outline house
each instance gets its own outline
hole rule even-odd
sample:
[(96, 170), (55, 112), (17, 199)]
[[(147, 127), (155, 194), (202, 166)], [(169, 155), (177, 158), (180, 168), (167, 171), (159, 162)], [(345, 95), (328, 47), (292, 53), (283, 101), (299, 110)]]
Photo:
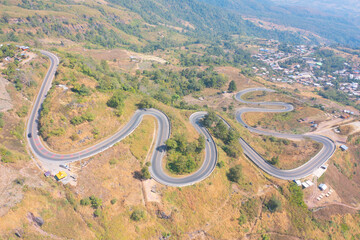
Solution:
[(348, 149), (349, 148), (345, 145), (341, 145), (340, 147), (342, 151), (347, 151)]
[(28, 51), (31, 49), (27, 46), (19, 46), (19, 49), (23, 51)]
[(304, 182), (308, 185), (309, 185), (309, 187), (313, 186), (314, 184), (312, 181), (308, 180)]
[(327, 185), (323, 183), (319, 185), (319, 188), (321, 191), (325, 191), (327, 189)]
[(295, 183), (299, 186), (303, 185), (302, 184), (300, 180), (293, 180), (294, 182)]
[(49, 171), (45, 172), (44, 175), (45, 177), (49, 177), (51, 174), (51, 172)]
[(305, 182), (303, 182), (302, 185), (303, 188), (306, 188), (311, 187)]

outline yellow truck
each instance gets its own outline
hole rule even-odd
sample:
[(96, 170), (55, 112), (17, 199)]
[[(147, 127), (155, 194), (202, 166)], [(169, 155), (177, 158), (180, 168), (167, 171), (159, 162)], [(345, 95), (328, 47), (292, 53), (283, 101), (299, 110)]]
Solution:
[(62, 171), (59, 172), (59, 173), (55, 175), (55, 176), (58, 181), (65, 178), (66, 176), (67, 178), (67, 176), (66, 172)]

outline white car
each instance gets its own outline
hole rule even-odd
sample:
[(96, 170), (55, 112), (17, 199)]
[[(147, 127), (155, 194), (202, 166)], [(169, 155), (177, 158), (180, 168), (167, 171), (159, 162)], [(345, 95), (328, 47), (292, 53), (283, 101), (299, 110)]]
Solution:
[(68, 169), (70, 167), (68, 165), (60, 164), (59, 166), (65, 169)]

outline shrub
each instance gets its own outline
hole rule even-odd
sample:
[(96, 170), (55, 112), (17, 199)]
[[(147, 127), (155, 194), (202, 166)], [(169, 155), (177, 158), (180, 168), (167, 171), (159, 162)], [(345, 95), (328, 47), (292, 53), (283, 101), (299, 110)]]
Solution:
[(80, 116), (76, 116), (71, 119), (70, 122), (71, 124), (75, 125), (75, 126), (80, 124), (84, 122), (85, 121), (91, 122), (96, 119), (94, 118), (96, 117), (95, 114), (88, 112)]
[(120, 93), (122, 92), (116, 92), (107, 102), (107, 106), (111, 107), (112, 108), (118, 109), (124, 107), (124, 96)]
[(273, 165), (277, 165), (279, 162), (279, 158), (277, 155), (276, 157), (272, 157), (272, 159), (268, 162)]
[(65, 129), (63, 127), (59, 127), (50, 131), (49, 136), (60, 136), (64, 134), (65, 134)]
[(225, 165), (224, 161), (220, 161), (218, 162), (217, 163), (217, 167), (221, 168), (225, 166)]
[(239, 218), (238, 219), (238, 224), (241, 226), (247, 222), (247, 218), (245, 214), (241, 214)]
[(237, 182), (238, 183), (242, 177), (242, 167), (241, 165), (237, 165), (229, 169), (229, 172), (227, 174), (228, 179), (233, 182)]
[(141, 170), (141, 174), (143, 179), (150, 179), (151, 177), (149, 170), (147, 166), (144, 166)]
[(189, 173), (196, 169), (199, 157), (199, 153), (204, 149), (205, 145), (205, 138), (201, 137), (195, 142), (188, 143), (187, 138), (184, 134), (178, 134), (171, 138), (166, 141), (166, 145), (168, 150), (168, 164), (167, 166), (169, 169), (171, 171), (178, 174)]
[(266, 203), (266, 206), (270, 212), (274, 212), (282, 210), (281, 209), (281, 205), (282, 207), (281, 201), (274, 195), (273, 195), (270, 200)]
[(99, 217), (101, 214), (101, 210), (100, 209), (96, 209), (93, 214), (95, 218), (96, 217)]
[(19, 109), (20, 110), (15, 113), (20, 117), (25, 117), (27, 115), (29, 107), (28, 109), (28, 106), (25, 105), (23, 106)]
[(83, 115), (82, 116), (83, 120), (86, 121), (91, 122), (95, 120), (95, 114), (88, 112)]
[(289, 188), (290, 194), (290, 203), (300, 207), (306, 209), (307, 207), (303, 199), (303, 192), (301, 188), (296, 184), (292, 182)]
[(72, 141), (76, 141), (80, 139), (79, 135), (77, 133), (73, 133), (70, 137), (70, 138)]
[(74, 84), (73, 88), (71, 88), (71, 91), (78, 93), (81, 96), (88, 96), (92, 93), (91, 92), (90, 88), (87, 88), (84, 84), (80, 85), (78, 84)]
[(226, 154), (230, 157), (234, 158), (238, 158), (239, 157), (241, 152), (237, 146), (235, 144), (231, 143), (230, 145), (224, 145), (222, 148)]
[(118, 160), (116, 159), (111, 159), (109, 162), (110, 165), (114, 165), (117, 164)]
[(6, 163), (11, 163), (15, 162), (15, 157), (12, 152), (11, 152), (5, 148), (1, 147), (0, 148), (0, 152), (1, 162)]
[(228, 91), (233, 92), (237, 90), (237, 88), (236, 83), (232, 80), (229, 85), (228, 90)]
[(117, 198), (116, 200), (115, 198), (111, 200), (110, 202), (113, 206), (117, 201)]
[(154, 106), (154, 104), (148, 99), (142, 99), (138, 105), (137, 103), (138, 108), (140, 109), (144, 109), (153, 108)]
[(80, 205), (85, 206), (91, 205), (90, 204), (90, 199), (89, 198), (85, 198), (80, 200)]
[(70, 123), (74, 125), (78, 125), (84, 122), (84, 118), (83, 120), (82, 116), (77, 116), (73, 117), (70, 121)]
[(92, 195), (92, 196), (89, 197), (91, 204), (92, 208), (97, 209), (102, 206), (102, 199), (96, 197)]
[(134, 210), (131, 215), (131, 217), (130, 215), (131, 220), (135, 221), (139, 221), (143, 219), (144, 219), (145, 215), (144, 211), (142, 210), (136, 209), (138, 210)]

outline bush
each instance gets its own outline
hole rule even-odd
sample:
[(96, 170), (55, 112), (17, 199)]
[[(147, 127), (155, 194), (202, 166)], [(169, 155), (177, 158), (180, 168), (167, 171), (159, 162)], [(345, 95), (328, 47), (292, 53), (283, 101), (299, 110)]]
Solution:
[(79, 84), (75, 84), (71, 90), (72, 91), (77, 93), (81, 96), (89, 96), (91, 93), (91, 89), (86, 87), (84, 84), (80, 85)]
[(82, 116), (76, 116), (74, 117), (70, 120), (71, 125), (72, 124), (75, 125), (75, 126), (80, 124), (84, 122), (84, 118), (83, 120)]
[(72, 141), (76, 141), (80, 139), (79, 135), (77, 133), (73, 133), (70, 137), (70, 138)]
[(114, 165), (118, 163), (118, 160), (116, 159), (111, 159), (109, 162), (110, 165)]
[(25, 117), (27, 115), (28, 111), (28, 106), (25, 105), (23, 106), (19, 109), (20, 110), (15, 113), (20, 117)]
[(116, 200), (115, 198), (111, 200), (110, 202), (113, 206), (117, 201), (117, 198)]
[(91, 205), (90, 204), (90, 199), (89, 198), (85, 198), (80, 200), (80, 205), (85, 206)]
[(247, 216), (245, 214), (241, 214), (239, 218), (238, 219), (238, 224), (241, 226), (247, 222)]
[(272, 159), (268, 162), (273, 165), (278, 165), (279, 161), (279, 157), (277, 155), (276, 157), (272, 157)]
[(228, 91), (233, 92), (237, 90), (237, 88), (236, 83), (232, 80), (229, 85), (228, 90)]
[(189, 173), (196, 169), (199, 156), (200, 152), (204, 149), (205, 145), (205, 137), (200, 136), (197, 142), (190, 142), (192, 143), (187, 142), (187, 136), (178, 134), (171, 138), (166, 141), (166, 145), (168, 150), (168, 164), (167, 166), (169, 169), (171, 171), (178, 174)]
[(143, 179), (150, 179), (151, 177), (149, 170), (147, 166), (144, 166), (141, 170), (141, 174)]
[(238, 183), (242, 177), (242, 167), (241, 165), (237, 165), (229, 169), (229, 172), (227, 174), (228, 179), (233, 182), (237, 182)]
[(112, 107), (110, 108), (120, 109), (124, 107), (124, 97), (121, 93), (121, 92), (117, 91), (119, 92), (114, 93), (114, 94), (107, 102), (107, 106)]
[(138, 108), (140, 109), (144, 109), (153, 108), (154, 106), (154, 104), (148, 99), (142, 99), (138, 105), (137, 103)]
[(98, 198), (94, 196), (92, 196), (88, 198), (90, 199), (92, 208), (97, 209), (102, 206), (102, 199)]
[(139, 221), (145, 218), (145, 214), (143, 210), (142, 210), (136, 209), (138, 210), (134, 210), (131, 215), (131, 217), (130, 215), (131, 220), (135, 221)]
[(266, 203), (266, 206), (270, 212), (274, 212), (282, 210), (281, 209), (281, 205), (282, 207), (281, 201), (274, 195), (273, 195), (270, 200)]
[(101, 210), (100, 209), (96, 209), (93, 214), (95, 218), (96, 217), (99, 217), (101, 214)]
[(91, 122), (95, 120), (95, 114), (88, 112), (80, 116), (76, 116), (71, 119), (70, 122), (72, 124), (76, 126), (77, 125), (79, 125), (85, 121)]
[(95, 114), (88, 112), (83, 115), (82, 116), (83, 120), (86, 121), (91, 122), (95, 120)]
[(221, 168), (225, 166), (225, 165), (224, 161), (218, 161), (217, 163), (217, 167)]
[(239, 158), (241, 152), (239, 148), (235, 145), (237, 144), (231, 143), (231, 145), (226, 145), (222, 146), (222, 148), (226, 154), (230, 157), (235, 158)]
[(299, 207), (306, 209), (307, 207), (303, 199), (303, 192), (301, 188), (296, 184), (295, 183), (291, 183), (290, 187), (289, 185), (290, 197), (290, 203)]

